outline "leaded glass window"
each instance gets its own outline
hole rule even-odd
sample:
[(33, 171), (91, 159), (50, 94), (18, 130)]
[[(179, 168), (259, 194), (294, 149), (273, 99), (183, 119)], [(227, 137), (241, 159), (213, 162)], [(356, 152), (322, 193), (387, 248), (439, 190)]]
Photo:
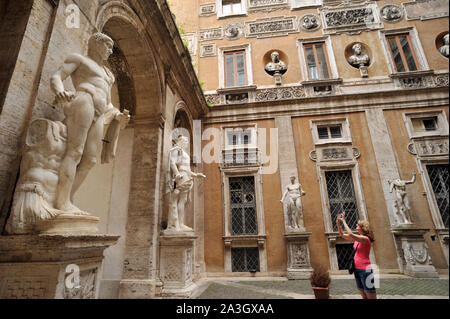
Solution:
[(352, 230), (356, 229), (357, 224), (359, 217), (358, 209), (354, 190), (351, 170), (342, 170), (338, 171), (326, 171), (325, 173), (331, 218), (333, 226), (333, 232), (338, 230), (335, 222), (337, 215), (345, 211), (346, 215), (345, 219), (348, 225)]
[(257, 247), (241, 247), (237, 248), (231, 248), (232, 272), (260, 272), (259, 257), (259, 252)]
[(258, 234), (256, 206), (255, 189), (254, 176), (243, 176), (241, 177), (229, 177), (230, 198), (231, 220), (231, 235), (241, 235)]
[(446, 228), (449, 228), (449, 185), (448, 187), (449, 179), (448, 165), (427, 165), (426, 167), (434, 194), (439, 211), (443, 222)]

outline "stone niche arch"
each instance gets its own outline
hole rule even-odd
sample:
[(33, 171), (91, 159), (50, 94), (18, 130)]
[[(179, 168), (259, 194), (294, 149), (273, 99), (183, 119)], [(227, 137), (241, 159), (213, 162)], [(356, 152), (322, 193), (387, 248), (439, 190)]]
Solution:
[(115, 90), (121, 109), (129, 109), (132, 116), (129, 127), (121, 133), (122, 145), (119, 144), (118, 152), (113, 170), (111, 198), (107, 224), (102, 230), (122, 236), (117, 244), (106, 250), (100, 291), (100, 298), (127, 298), (137, 295), (144, 298), (154, 297), (155, 291), (155, 270), (157, 266), (157, 247), (154, 243), (158, 230), (159, 185), (161, 178), (160, 173), (162, 146), (162, 129), (161, 114), (164, 114), (165, 90), (163, 64), (154, 47), (152, 40), (135, 12), (120, 1), (110, 1), (100, 7), (95, 24), (97, 30), (110, 36), (115, 42), (113, 53), (108, 63), (116, 77)]
[[(112, 56), (113, 59), (121, 54), (125, 59), (128, 65), (130, 78), (128, 82), (126, 77), (121, 77), (123, 69), (120, 69), (121, 64), (115, 65), (111, 63), (116, 74), (116, 78), (119, 94), (130, 92), (135, 94), (135, 105), (130, 106), (126, 105), (121, 105), (122, 108), (129, 108), (132, 115), (142, 118), (155, 117), (155, 114), (161, 114), (163, 109), (163, 95), (164, 88), (162, 75), (163, 71), (159, 69), (155, 56), (155, 51), (143, 25), (140, 22), (139, 17), (135, 14), (133, 10), (120, 1), (111, 1), (102, 6), (98, 14), (96, 21), (96, 29), (111, 37), (115, 43), (115, 51)], [(118, 68), (115, 71), (114, 66)]]

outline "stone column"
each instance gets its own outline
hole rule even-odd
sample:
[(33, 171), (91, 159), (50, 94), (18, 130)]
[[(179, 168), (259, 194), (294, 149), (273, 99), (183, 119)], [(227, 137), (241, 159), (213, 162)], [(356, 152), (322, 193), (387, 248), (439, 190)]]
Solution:
[[(312, 270), (310, 264), (310, 258), (308, 241), (311, 233), (307, 232), (305, 228), (299, 228), (293, 231), (289, 224), (289, 218), (283, 204), (279, 203), (284, 214), (285, 226), (285, 236), (287, 244), (288, 259), (287, 274), (288, 279), (293, 279), (308, 278)], [(285, 192), (286, 186), (290, 184), (290, 176), (298, 176), (297, 164), (291, 117), (288, 116), (275, 117), (275, 127), (278, 128), (278, 144), (279, 156), (278, 158), (282, 193)], [(300, 180), (297, 181), (301, 184)]]
[[(419, 250), (428, 254), (424, 237), (424, 235), (428, 230), (418, 228), (415, 224), (407, 225), (395, 225), (394, 208), (395, 196), (394, 192), (390, 193), (388, 180), (400, 179), (396, 159), (394, 155), (394, 150), (390, 141), (390, 137), (382, 108), (370, 109), (365, 111), (374, 152), (382, 186), (384, 198), (386, 203), (390, 222), (392, 227), (391, 230), (393, 235), (397, 253), (397, 259), (400, 270), (406, 274), (417, 277), (434, 277), (436, 272), (434, 267), (431, 262), (431, 258), (426, 261), (427, 267), (421, 267), (419, 272), (416, 269), (414, 260), (407, 260), (410, 248), (414, 250), (419, 251), (417, 247), (423, 247)], [(407, 253), (405, 255), (405, 248)]]
[(158, 220), (160, 192), (160, 175), (162, 140), (162, 129), (159, 119), (136, 119), (134, 129), (134, 140), (132, 160), (131, 187), (130, 186), (128, 213), (126, 231), (125, 255), (123, 276), (120, 283), (119, 298), (153, 298), (156, 292), (158, 261), (158, 239), (159, 229)]

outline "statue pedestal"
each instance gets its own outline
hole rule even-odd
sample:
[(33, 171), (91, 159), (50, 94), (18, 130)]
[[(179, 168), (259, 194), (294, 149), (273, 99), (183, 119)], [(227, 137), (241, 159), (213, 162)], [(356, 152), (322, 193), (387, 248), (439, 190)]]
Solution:
[(399, 264), (403, 269), (400, 270), (405, 274), (413, 277), (422, 278), (438, 278), (438, 275), (434, 266), (433, 266), (431, 258), (428, 253), (428, 247), (425, 242), (424, 235), (430, 229), (421, 229), (408, 224), (408, 225), (392, 228), (392, 232), (394, 235), (398, 252)]
[(41, 234), (65, 234), (69, 233), (74, 235), (93, 234), (98, 234), (98, 228), (99, 218), (95, 216), (89, 215), (86, 213), (79, 212), (81, 213), (64, 213), (59, 215), (54, 218), (47, 220), (42, 220), (36, 223), (36, 230)]
[(164, 231), (160, 238), (160, 278), (163, 284), (161, 292), (161, 297), (170, 298), (189, 298), (197, 287), (193, 280), (194, 250), (195, 239), (198, 237), (192, 232), (176, 232)]
[(31, 299), (35, 298), (44, 299), (92, 299), (98, 297), (99, 282), (101, 277), (101, 268), (104, 250), (117, 242), (119, 236), (101, 235), (47, 234), (34, 235), (0, 236), (0, 299)]
[(367, 66), (361, 66), (359, 67), (360, 75), (363, 78), (367, 78), (368, 76), (368, 70)]
[(304, 231), (294, 232), (289, 232), (285, 234), (285, 236), (287, 243), (288, 258), (287, 277), (289, 279), (309, 279), (312, 269), (310, 264), (310, 260), (309, 247), (308, 243), (311, 232)]

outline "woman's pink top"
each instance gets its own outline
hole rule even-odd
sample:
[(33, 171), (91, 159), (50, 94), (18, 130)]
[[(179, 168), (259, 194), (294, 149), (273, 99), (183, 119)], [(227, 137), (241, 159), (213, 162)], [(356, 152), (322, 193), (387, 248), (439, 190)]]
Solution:
[(361, 270), (371, 269), (371, 263), (369, 257), (371, 246), (371, 242), (369, 238), (370, 237), (364, 236), (367, 240), (362, 242), (355, 241), (354, 244), (353, 249), (357, 249), (354, 258), (355, 269), (363, 269)]

